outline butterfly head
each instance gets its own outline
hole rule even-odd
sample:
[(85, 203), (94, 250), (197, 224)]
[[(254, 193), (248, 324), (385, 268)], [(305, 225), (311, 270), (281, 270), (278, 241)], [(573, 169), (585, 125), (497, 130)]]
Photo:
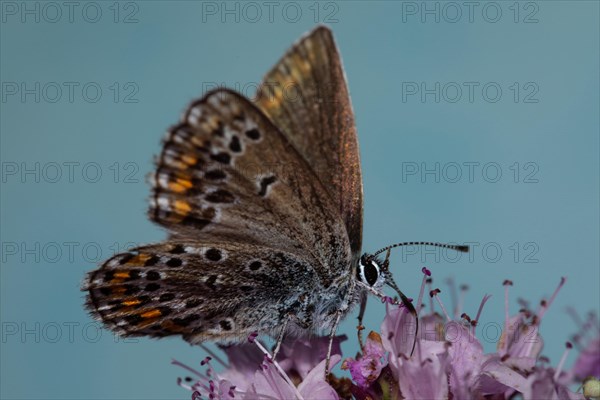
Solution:
[(375, 289), (380, 289), (385, 283), (388, 275), (387, 264), (371, 254), (365, 253), (360, 257), (357, 270), (356, 271), (356, 278), (364, 284)]
[[(379, 250), (373, 254), (365, 253), (360, 257), (356, 273), (356, 277), (359, 282), (373, 289), (381, 295), (383, 295), (380, 290), (384, 284), (390, 287), (396, 291), (403, 303), (415, 316), (416, 314), (414, 307), (409, 299), (401, 292), (393, 278), (393, 276), (389, 269), (390, 261), (390, 251), (394, 248), (404, 246), (429, 246), (445, 248), (455, 250), (461, 252), (468, 252), (468, 246), (462, 245), (455, 245), (427, 242), (403, 242), (388, 246)], [(378, 256), (383, 253), (387, 253), (383, 262)]]

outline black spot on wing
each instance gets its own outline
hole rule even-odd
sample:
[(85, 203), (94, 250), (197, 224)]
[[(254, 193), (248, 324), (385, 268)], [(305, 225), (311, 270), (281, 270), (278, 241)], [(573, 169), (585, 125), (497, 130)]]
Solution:
[(125, 295), (132, 295), (140, 291), (142, 289), (136, 285), (128, 284), (124, 285), (125, 289)]
[(241, 147), (241, 143), (238, 137), (234, 135), (235, 136), (232, 136), (229, 146), (229, 149), (233, 152), (237, 153), (241, 152), (242, 148)]
[(185, 253), (185, 249), (183, 245), (179, 244), (175, 245), (170, 251), (171, 254), (180, 254)]
[(221, 180), (226, 178), (227, 176), (225, 172), (219, 169), (214, 169), (216, 170), (211, 170), (206, 172), (205, 175), (205, 179), (213, 181)]
[(150, 281), (155, 281), (160, 279), (160, 274), (156, 271), (148, 271), (146, 274), (146, 279)]
[(248, 268), (252, 271), (256, 271), (262, 268), (263, 264), (259, 261), (253, 261), (253, 262), (249, 264)]
[(259, 139), (261, 135), (259, 131), (258, 130), (254, 128), (247, 131), (245, 133), (247, 137), (253, 140), (257, 140)]
[(144, 290), (147, 291), (151, 291), (149, 292), (155, 291), (159, 289), (160, 289), (160, 285), (157, 283), (153, 283), (155, 282), (147, 284)]
[(264, 177), (260, 182), (260, 189), (258, 194), (263, 197), (266, 195), (269, 186), (272, 184), (276, 181), (276, 177), (274, 176)]
[(229, 164), (231, 160), (231, 156), (228, 153), (224, 152), (218, 152), (220, 153), (213, 154), (212, 153), (210, 157), (214, 160), (223, 164)]
[(165, 263), (170, 267), (177, 267), (181, 266), (183, 262), (181, 259), (177, 258), (171, 258)]
[(200, 218), (196, 218), (189, 216), (188, 216), (181, 221), (182, 225), (197, 228), (195, 229), (201, 230), (211, 223), (212, 221), (208, 219)]
[(166, 294), (162, 294), (159, 298), (159, 301), (162, 302), (167, 302), (172, 300), (175, 298), (175, 294), (171, 293), (164, 293)]
[(194, 308), (202, 304), (203, 302), (204, 301), (198, 298), (194, 298), (189, 300), (185, 303), (186, 308)]
[(142, 318), (139, 314), (131, 314), (133, 315), (128, 315), (124, 318), (129, 324), (133, 324), (134, 325), (140, 322), (141, 322)]
[(207, 286), (211, 289), (216, 289), (216, 285), (215, 285), (217, 278), (217, 276), (215, 275), (211, 275), (205, 282)]
[(208, 260), (216, 262), (222, 259), (222, 255), (221, 251), (215, 248), (211, 248), (206, 251), (205, 256)]
[(223, 330), (228, 331), (232, 330), (232, 325), (230, 321), (226, 320), (223, 320), (219, 322), (220, 325)]
[(213, 203), (232, 203), (235, 199), (235, 197), (229, 192), (225, 190), (221, 189), (213, 192), (205, 196), (206, 201)]
[(160, 306), (162, 307), (158, 307), (158, 309), (160, 312), (162, 316), (167, 316), (167, 315), (171, 314), (172, 311), (170, 307), (164, 306)]
[(154, 255), (153, 254), (144, 264), (144, 266), (152, 266), (156, 264), (158, 262), (160, 258), (158, 256)]

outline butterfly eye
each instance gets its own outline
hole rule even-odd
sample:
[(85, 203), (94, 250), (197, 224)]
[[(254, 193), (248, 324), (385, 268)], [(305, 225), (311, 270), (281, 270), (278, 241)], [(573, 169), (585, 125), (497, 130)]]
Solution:
[(359, 262), (358, 277), (362, 282), (372, 286), (378, 281), (380, 270), (379, 266), (374, 260), (361, 257)]

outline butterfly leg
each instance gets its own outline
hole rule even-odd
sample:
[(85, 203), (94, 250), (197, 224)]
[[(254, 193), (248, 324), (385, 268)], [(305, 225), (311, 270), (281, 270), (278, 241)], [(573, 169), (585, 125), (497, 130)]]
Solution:
[(276, 344), (274, 349), (272, 353), (272, 356), (273, 360), (276, 360), (276, 357), (281, 347), (288, 324), (292, 317), (292, 315), (288, 315), (288, 317), (284, 320), (282, 328), (278, 336)]
[(344, 310), (337, 310), (334, 322), (330, 334), (327, 354), (325, 368), (325, 379), (327, 380), (330, 370), (330, 362), (333, 343), (338, 326), (344, 313)]
[(358, 340), (361, 350), (363, 350), (364, 346), (363, 341), (362, 332), (365, 328), (363, 324), (363, 320), (366, 308), (367, 301), (368, 297), (364, 294), (361, 299), (360, 309), (359, 312), (358, 319), (357, 334)]

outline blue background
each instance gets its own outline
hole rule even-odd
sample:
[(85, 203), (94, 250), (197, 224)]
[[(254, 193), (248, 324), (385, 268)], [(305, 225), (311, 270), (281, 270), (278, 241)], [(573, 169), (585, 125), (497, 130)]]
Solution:
[[(508, 2), (479, 2), (470, 21), (467, 8), (459, 3), (411, 2), (277, 3), (270, 22), (267, 7), (258, 2), (262, 15), (240, 3), (141, 1), (115, 5), (111, 2), (77, 3), (71, 22), (64, 6), (61, 14), (39, 2), (3, 2), (1, 33), (1, 156), (3, 169), (1, 199), (2, 264), (1, 269), (1, 397), (15, 399), (136, 399), (189, 398), (174, 382), (184, 372), (169, 364), (172, 357), (195, 365), (205, 354), (180, 340), (117, 340), (107, 331), (98, 331), (82, 307), (83, 296), (78, 289), (85, 272), (130, 242), (143, 243), (161, 240), (166, 234), (146, 220), (147, 175), (152, 169), (152, 156), (158, 153), (163, 132), (176, 121), (186, 105), (216, 83), (241, 88), (249, 96), (261, 78), (291, 44), (320, 21), (332, 27), (344, 60), (359, 132), (365, 191), (364, 250), (371, 251), (396, 241), (415, 240), (478, 242), (473, 253), (454, 262), (452, 252), (436, 261), (434, 255), (395, 253), (392, 260), (397, 282), (409, 296), (417, 296), (423, 264), (431, 268), (447, 308), (451, 308), (451, 295), (443, 280), (448, 277), (469, 285), (465, 311), (474, 317), (482, 295), (493, 294), (480, 323), (491, 326), (484, 343), (488, 352), (495, 348), (493, 327), (503, 322), (503, 279), (512, 278), (511, 313), (518, 311), (517, 296), (536, 302), (552, 293), (561, 276), (568, 276), (568, 282), (542, 323), (546, 354), (556, 366), (567, 339), (577, 329), (564, 310), (571, 304), (582, 314), (599, 308), (599, 27), (598, 1), (557, 1), (520, 3)], [(355, 355), (354, 317), (348, 317), (339, 330), (351, 336), (344, 348), (346, 357)], [(367, 328), (378, 329), (385, 309), (373, 300), (368, 309)], [(409, 95), (406, 90), (424, 84), (430, 89), (440, 82), (439, 103), (433, 95)], [(438, 162), (440, 175), (406, 175), (406, 167), (434, 168)], [(21, 99), (21, 82), (34, 91), (38, 81), (41, 89)], [(20, 174), (23, 167), (33, 169), (37, 162), (40, 176)], [(479, 162), (471, 181), (464, 163)], [(439, 22), (419, 8), (439, 9)], [(464, 82), (477, 82), (471, 102)], [(64, 82), (78, 83), (70, 100)], [(75, 163), (72, 183), (65, 163)], [(101, 87), (102, 95), (94, 102), (94, 87)], [(39, 10), (39, 15), (24, 13), (23, 7)], [(75, 242), (72, 258), (68, 252), (69, 242)], [(462, 177), (456, 179), (456, 165), (461, 166)], [(503, 174), (495, 183), (497, 166)], [(496, 99), (495, 88), (500, 87), (503, 93)], [(63, 175), (56, 178), (56, 162)], [(235, 11), (221, 16), (224, 7)], [(97, 8), (103, 13), (94, 24)], [(95, 180), (97, 166), (103, 175)], [(57, 98), (56, 85), (64, 88)]]

